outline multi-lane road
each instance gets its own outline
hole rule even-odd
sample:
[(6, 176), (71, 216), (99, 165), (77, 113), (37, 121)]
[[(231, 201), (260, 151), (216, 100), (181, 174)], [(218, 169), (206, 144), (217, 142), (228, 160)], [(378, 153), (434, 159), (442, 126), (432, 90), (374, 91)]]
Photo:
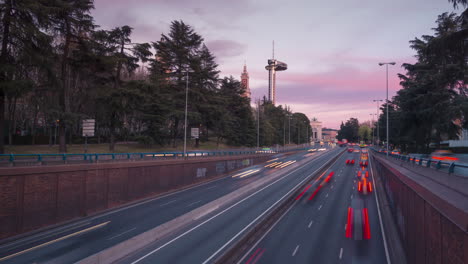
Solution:
[[(370, 181), (372, 190), (364, 194), (358, 190), (358, 179), (357, 174), (360, 169), (363, 178), (368, 168), (363, 169), (359, 167), (360, 152), (344, 153), (321, 177), (304, 188), (308, 190), (295, 198), (296, 202), (260, 240), (244, 254), (243, 263), (249, 264), (260, 263), (379, 263), (387, 263), (386, 252), (381, 228), (373, 183), (373, 177), (371, 168), (365, 181)], [(368, 240), (362, 231), (367, 226), (362, 219), (362, 211), (367, 208), (370, 230)], [(360, 212), (359, 217), (351, 216), (348, 221), (348, 213), (352, 209), (355, 213)], [(357, 162), (353, 165), (345, 164), (347, 159), (353, 159)], [(347, 229), (350, 233), (350, 237), (346, 237)], [(332, 173), (329, 180), (326, 178)]]
[(268, 209), (292, 192), (293, 188), (307, 181), (326, 161), (339, 154), (341, 150), (337, 148), (332, 150), (312, 153), (304, 151), (288, 156), (281, 155), (267, 164), (278, 163), (274, 166), (264, 167), (265, 164), (249, 167), (220, 179), (188, 189), (91, 217), (8, 242), (0, 245), (0, 263), (73, 263), (163, 224), (261, 179), (268, 177), (276, 177), (274, 181), (233, 202), (228, 206), (199, 219), (179, 232), (163, 239), (152, 245), (121, 260), (122, 263), (196, 263), (211, 262), (229, 245), (261, 216), (267, 213)]

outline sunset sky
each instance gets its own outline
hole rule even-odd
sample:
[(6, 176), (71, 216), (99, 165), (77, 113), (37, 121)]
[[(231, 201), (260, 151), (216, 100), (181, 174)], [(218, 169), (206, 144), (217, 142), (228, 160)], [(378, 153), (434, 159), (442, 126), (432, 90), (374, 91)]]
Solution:
[(277, 104), (289, 105), (293, 111), (303, 112), (311, 118), (316, 116), (326, 127), (339, 128), (340, 122), (356, 116), (360, 121), (371, 120), (370, 113), (377, 113), (376, 105), (372, 99), (385, 99), (385, 67), (378, 67), (378, 62), (393, 61), (398, 63), (389, 69), (390, 97), (400, 88), (397, 73), (403, 73), (401, 63), (414, 62), (414, 53), (409, 47), (408, 41), (424, 34), (431, 34), (431, 30), (438, 15), (444, 12), (457, 12), (447, 0), (295, 0), (289, 1), (257, 0), (240, 0), (234, 1), (210, 0), (96, 0), (93, 13), (96, 23), (104, 29), (110, 29), (117, 26), (128, 25), (134, 28), (133, 42), (149, 42), (159, 40), (161, 33), (168, 33), (171, 20), (183, 20), (204, 37), (206, 44), (216, 57), (222, 77), (232, 75), (238, 79), (245, 60), (247, 64), (253, 100), (267, 94), (268, 77), (265, 66), (272, 53), (272, 40), (275, 40), (275, 58), (288, 64), (288, 71), (277, 73)]

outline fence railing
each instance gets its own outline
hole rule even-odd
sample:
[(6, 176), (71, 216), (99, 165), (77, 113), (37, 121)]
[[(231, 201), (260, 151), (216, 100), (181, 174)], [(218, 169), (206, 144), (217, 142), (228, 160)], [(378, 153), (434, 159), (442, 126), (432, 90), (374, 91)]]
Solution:
[[(456, 174), (464, 176), (468, 176), (468, 164), (454, 162), (450, 162), (441, 160), (435, 160), (430, 158), (426, 158), (408, 155), (405, 155), (388, 153), (388, 157), (389, 156), (397, 160), (398, 160), (420, 166), (425, 167), (431, 168), (442, 171), (447, 172), (450, 174)], [(372, 149), (373, 152), (382, 155), (387, 155), (386, 151)]]
[(247, 155), (261, 155), (304, 150), (312, 148), (314, 146), (301, 146), (299, 147), (271, 148), (240, 150), (216, 151), (191, 151), (187, 152), (185, 158), (183, 152), (164, 152), (130, 153), (90, 153), (54, 154), (0, 154), (0, 166), (27, 166), (48, 165), (72, 163), (90, 163), (104, 161), (132, 161), (141, 160), (174, 159), (209, 157), (234, 156)]

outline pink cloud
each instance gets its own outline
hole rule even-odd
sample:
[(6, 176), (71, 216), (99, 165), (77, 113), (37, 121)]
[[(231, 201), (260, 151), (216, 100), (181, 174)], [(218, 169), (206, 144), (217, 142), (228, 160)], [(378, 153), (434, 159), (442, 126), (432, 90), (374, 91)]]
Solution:
[(215, 56), (219, 58), (226, 57), (232, 57), (240, 55), (244, 53), (247, 47), (245, 45), (235, 41), (229, 40), (214, 40), (206, 42), (206, 45)]

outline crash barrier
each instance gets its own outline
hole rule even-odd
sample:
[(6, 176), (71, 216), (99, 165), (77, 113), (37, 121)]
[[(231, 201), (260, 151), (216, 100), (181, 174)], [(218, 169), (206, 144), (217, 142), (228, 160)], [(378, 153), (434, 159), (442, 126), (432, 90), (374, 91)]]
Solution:
[[(440, 160), (435, 160), (430, 158), (426, 158), (410, 156), (406, 155), (394, 154), (389, 153), (388, 156), (401, 161), (414, 164), (419, 166), (424, 167), (432, 168), (436, 170), (447, 172), (450, 174), (456, 174), (468, 177), (468, 164), (459, 163), (455, 162), (451, 162)], [(372, 149), (373, 153), (380, 155), (387, 155), (386, 151), (379, 151)]]
[(28, 166), (55, 165), (84, 163), (113, 162), (149, 160), (185, 159), (216, 157), (222, 157), (248, 155), (270, 155), (276, 153), (280, 153), (310, 149), (310, 146), (301, 146), (299, 147), (271, 148), (241, 150), (223, 151), (188, 151), (184, 157), (184, 152), (159, 152), (137, 153), (91, 153), (37, 154), (0, 154), (0, 166), (8, 167), (17, 166)]

